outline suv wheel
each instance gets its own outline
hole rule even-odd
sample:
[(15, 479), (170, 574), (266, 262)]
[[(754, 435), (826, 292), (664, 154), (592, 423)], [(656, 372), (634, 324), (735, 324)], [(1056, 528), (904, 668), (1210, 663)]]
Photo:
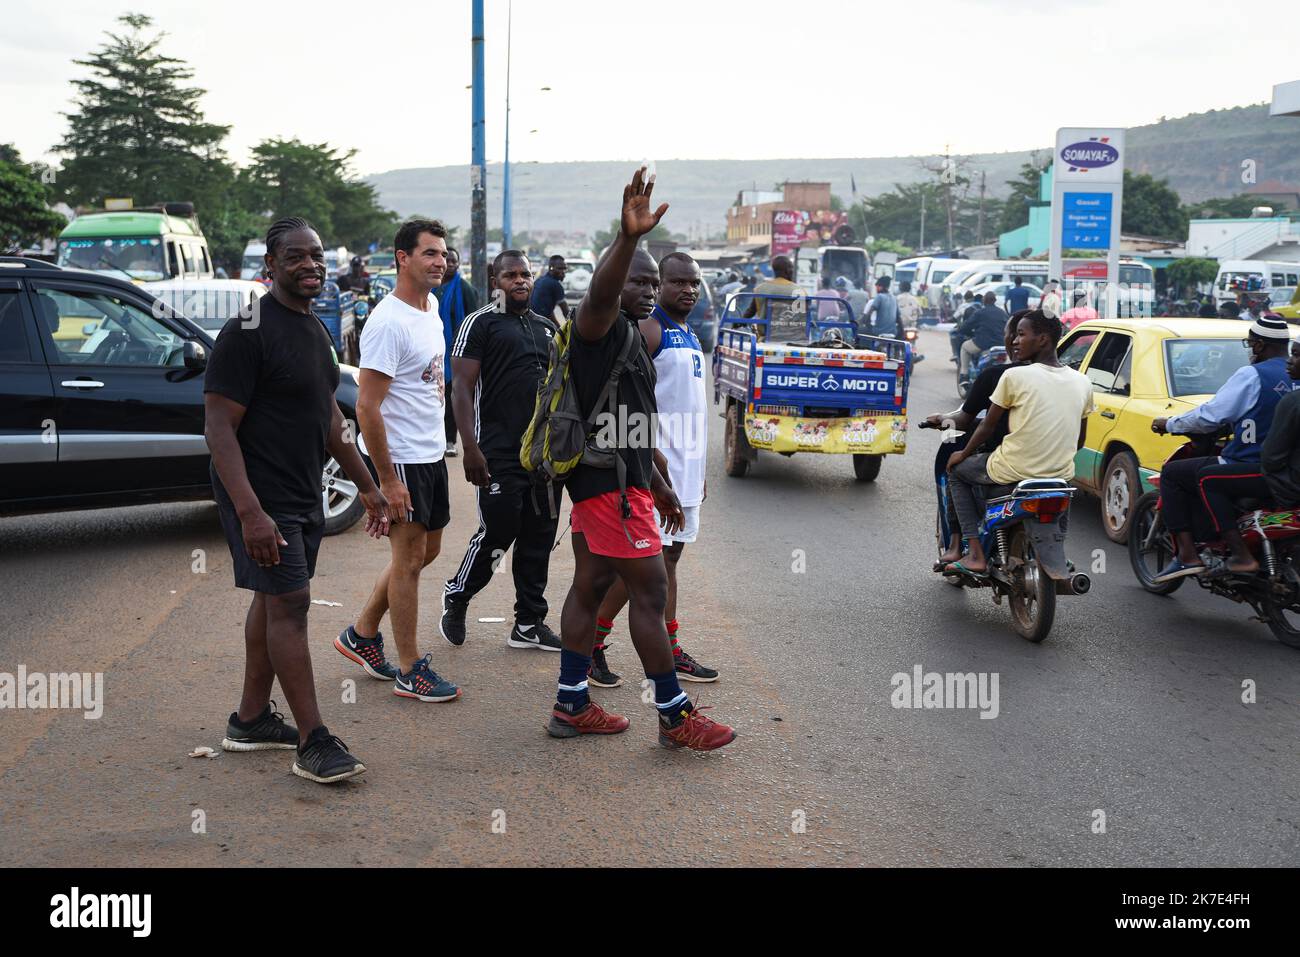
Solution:
[(322, 476), (322, 491), (325, 516), (325, 535), (334, 535), (346, 531), (354, 525), (364, 513), (365, 507), (360, 497), (356, 484), (349, 480), (335, 459), (331, 457), (326, 464)]

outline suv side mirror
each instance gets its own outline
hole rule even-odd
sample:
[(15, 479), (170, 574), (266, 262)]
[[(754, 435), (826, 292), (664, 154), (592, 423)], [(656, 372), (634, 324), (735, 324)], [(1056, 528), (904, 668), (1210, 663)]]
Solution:
[(193, 371), (201, 371), (205, 369), (207, 364), (207, 352), (203, 344), (193, 340), (187, 340), (184, 346), (183, 353), (184, 367)]

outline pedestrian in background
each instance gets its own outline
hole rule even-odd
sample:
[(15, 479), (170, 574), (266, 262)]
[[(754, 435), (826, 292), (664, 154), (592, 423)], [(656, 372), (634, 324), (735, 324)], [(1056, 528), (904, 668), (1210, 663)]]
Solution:
[[(478, 297), (472, 286), (464, 281), (459, 271), (460, 260), (458, 250), (450, 246), (447, 251), (447, 272), (434, 293), (439, 302), (439, 309), (444, 331), (444, 380), (447, 396), (451, 394), (452, 371), (451, 357), (454, 340), (466, 316), (478, 310), (479, 306)], [(453, 458), (458, 454), (456, 422), (453, 403), (446, 400), (444, 426), (447, 446), (446, 455)]]

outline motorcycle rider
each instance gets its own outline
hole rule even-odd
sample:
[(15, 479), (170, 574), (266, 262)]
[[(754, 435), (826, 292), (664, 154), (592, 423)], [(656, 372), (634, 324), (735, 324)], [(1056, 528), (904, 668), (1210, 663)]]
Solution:
[(1150, 428), (1158, 434), (1214, 434), (1231, 424), (1232, 436), (1220, 456), (1196, 457), (1171, 461), (1161, 470), (1161, 508), (1165, 524), (1177, 543), (1177, 551), (1170, 563), (1152, 581), (1160, 583), (1206, 571), (1194, 543), (1210, 539), (1210, 519), (1233, 552), (1227, 562), (1228, 571), (1247, 575), (1259, 569), (1236, 530), (1234, 513), (1226, 523), (1222, 518), (1232, 510), (1226, 507), (1213, 517), (1200, 499), (1207, 485), (1223, 487), (1228, 478), (1260, 477), (1261, 445), (1268, 437), (1278, 402), (1296, 386), (1288, 374), (1289, 327), (1283, 318), (1262, 316), (1251, 323), (1245, 345), (1250, 351), (1250, 362), (1236, 370), (1212, 398), (1191, 411), (1172, 417), (1155, 418)]
[[(977, 495), (977, 487), (1013, 484), (1026, 479), (1071, 479), (1074, 473), (1074, 456), (1085, 440), (1086, 417), (1094, 408), (1091, 382), (1086, 376), (1058, 362), (1057, 345), (1062, 333), (1061, 321), (1049, 311), (1031, 310), (1018, 321), (1014, 349), (1025, 362), (1006, 370), (992, 393), (987, 414), (963, 449), (954, 453), (947, 462), (951, 489), (968, 555), (946, 567), (944, 572), (986, 577), (988, 560), (979, 539), (983, 497)], [(979, 451), (996, 432), (1004, 417), (1009, 417), (1009, 432), (992, 454)]]
[[(967, 290), (963, 298), (958, 296), (960, 306), (956, 309), (955, 321), (957, 325), (949, 332), (952, 355), (951, 361), (957, 364), (960, 360), (959, 353), (962, 341), (958, 334), (957, 329), (972, 313), (983, 306), (982, 300), (975, 300), (972, 290)], [(949, 301), (945, 295), (945, 302)]]
[(891, 277), (883, 276), (876, 280), (876, 295), (868, 305), (863, 317), (863, 325), (869, 330), (869, 334), (882, 337), (903, 338), (898, 302), (890, 291)]
[[(966, 447), (976, 424), (989, 407), (991, 396), (1004, 373), (1016, 363), (1015, 347), (1016, 331), (1019, 320), (1027, 314), (1027, 309), (1012, 316), (1005, 325), (1004, 341), (1009, 363), (992, 365), (982, 371), (973, 384), (963, 405), (956, 411), (928, 416), (920, 427), (938, 429), (948, 428), (960, 430), (963, 434), (941, 444), (935, 459), (935, 484), (947, 470), (948, 461), (952, 454)], [(961, 558), (962, 541), (953, 498), (950, 494), (946, 502), (947, 522), (950, 532), (946, 547), (940, 555), (936, 571)], [(991, 438), (978, 451), (991, 452), (1000, 445), (1008, 430), (1008, 421), (1005, 416)]]
[(919, 301), (911, 291), (911, 282), (902, 280), (899, 285), (899, 291), (897, 297), (899, 319), (904, 331), (916, 329), (921, 311)]
[(970, 313), (957, 328), (956, 335), (963, 340), (959, 351), (960, 359), (960, 378), (964, 379), (968, 377), (971, 363), (984, 351), (996, 345), (1002, 340), (1005, 327), (1009, 317), (997, 304), (997, 295), (993, 292), (987, 292), (983, 298), (983, 305), (978, 309)]

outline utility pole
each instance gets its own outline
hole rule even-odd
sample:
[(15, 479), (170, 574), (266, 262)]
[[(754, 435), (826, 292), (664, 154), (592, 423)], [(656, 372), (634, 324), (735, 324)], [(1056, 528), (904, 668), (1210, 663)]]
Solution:
[(505, 148), (503, 174), (503, 249), (512, 247), (512, 196), (509, 145), (510, 133), (510, 78), (511, 56), (512, 14), (512, 0), (508, 5), (506, 101), (505, 128)]
[(472, 199), (471, 214), (471, 260), (472, 282), (481, 302), (487, 302), (486, 211), (485, 111), (484, 100), (484, 0), (472, 0), (472, 153), (471, 176)]
[(918, 252), (923, 252), (925, 248), (924, 238), (925, 234), (925, 191), (923, 185), (921, 193), (920, 228), (920, 235), (918, 245)]
[(980, 176), (979, 206), (978, 210), (977, 229), (977, 244), (983, 245), (984, 241), (985, 209), (986, 177), (986, 172), (982, 170)]

